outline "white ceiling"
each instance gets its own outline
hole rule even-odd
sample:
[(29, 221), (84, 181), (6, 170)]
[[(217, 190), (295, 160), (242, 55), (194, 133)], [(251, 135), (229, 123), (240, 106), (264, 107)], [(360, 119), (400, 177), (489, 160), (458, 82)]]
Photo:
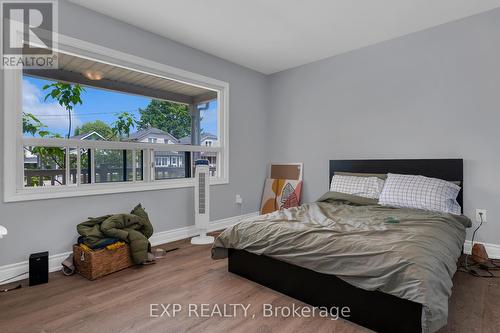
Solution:
[(500, 0), (209, 0), (70, 0), (73, 2), (181, 43), (267, 74), (273, 73), (428, 28), (495, 8), (500, 6)]

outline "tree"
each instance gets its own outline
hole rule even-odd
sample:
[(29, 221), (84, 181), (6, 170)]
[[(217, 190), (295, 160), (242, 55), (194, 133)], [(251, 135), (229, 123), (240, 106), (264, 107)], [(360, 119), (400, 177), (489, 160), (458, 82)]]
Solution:
[[(83, 104), (80, 96), (84, 89), (78, 84), (74, 85), (58, 82), (42, 86), (44, 90), (53, 88), (45, 97), (45, 101), (50, 97), (58, 102), (58, 104), (65, 108), (68, 112), (69, 125), (67, 137), (69, 138), (71, 134), (71, 112), (77, 104)], [(42, 168), (47, 169), (53, 168), (60, 169), (65, 169), (65, 148), (53, 147), (33, 146), (35, 147), (26, 147), (25, 149), (38, 156), (38, 161)], [(38, 135), (41, 137), (61, 138), (61, 135), (48, 131), (46, 126), (37, 118), (32, 113), (23, 113), (23, 133), (28, 133), (34, 136)], [(37, 179), (35, 181), (36, 186), (42, 186)]]
[(49, 84), (43, 86), (43, 90), (52, 89), (45, 97), (46, 101), (49, 97), (55, 100), (63, 107), (68, 111), (68, 119), (69, 121), (67, 137), (68, 139), (71, 135), (71, 126), (72, 128), (71, 112), (77, 104), (82, 104), (82, 101), (80, 97), (82, 92), (86, 90), (78, 84), (73, 85), (66, 83), (59, 82), (55, 83)]
[(106, 139), (108, 140), (114, 138), (113, 129), (106, 123), (100, 120), (94, 120), (96, 121), (88, 122), (84, 123), (81, 127), (76, 127), (74, 131), (75, 136), (76, 135), (80, 135), (90, 133), (95, 131)]
[[(62, 148), (54, 147), (32, 146), (24, 147), (24, 149), (32, 154), (37, 155), (42, 168), (47, 169), (51, 169), (55, 167), (60, 169), (64, 169), (65, 161), (65, 150)], [(23, 133), (32, 135), (33, 136), (39, 135), (41, 137), (58, 138), (62, 137), (59, 134), (48, 131), (46, 126), (34, 115), (30, 113), (23, 112), (23, 116), (22, 120), (23, 124)], [(39, 177), (33, 177), (30, 182), (35, 186), (40, 186)]]
[(140, 114), (139, 127), (140, 129), (144, 129), (150, 126), (157, 128), (169, 133), (177, 138), (181, 138), (191, 134), (191, 116), (187, 105), (180, 104), (166, 101), (152, 100), (145, 109), (139, 109)]
[(135, 127), (136, 126), (138, 122), (137, 121), (133, 115), (127, 112), (123, 112), (115, 114), (117, 116), (117, 120), (112, 124), (113, 126), (112, 131), (113, 133), (117, 138), (128, 137), (130, 133), (130, 129)]
[(34, 115), (31, 113), (23, 112), (23, 116), (22, 120), (23, 124), (23, 133), (27, 133), (33, 135), (31, 136), (40, 135), (41, 138), (50, 134), (50, 132), (46, 130), (46, 126)]
[[(35, 146), (33, 147), (25, 147), (25, 149), (31, 153), (39, 156), (41, 161), (40, 162), (44, 165), (53, 163), (59, 168), (64, 168), (64, 158), (65, 150), (57, 147), (51, 147)], [(23, 112), (23, 133), (31, 134), (33, 136), (39, 135), (41, 137), (58, 138), (62, 138), (59, 134), (48, 131), (46, 125), (43, 124), (37, 117), (30, 113)], [(49, 168), (48, 165), (44, 167)]]

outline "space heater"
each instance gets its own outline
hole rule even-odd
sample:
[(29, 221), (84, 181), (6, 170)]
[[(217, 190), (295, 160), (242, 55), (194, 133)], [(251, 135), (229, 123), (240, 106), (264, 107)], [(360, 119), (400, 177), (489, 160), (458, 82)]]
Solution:
[(194, 190), (195, 216), (195, 225), (199, 235), (191, 239), (191, 243), (196, 245), (209, 244), (214, 243), (214, 237), (206, 235), (209, 221), (209, 161), (200, 159), (195, 161), (195, 186)]

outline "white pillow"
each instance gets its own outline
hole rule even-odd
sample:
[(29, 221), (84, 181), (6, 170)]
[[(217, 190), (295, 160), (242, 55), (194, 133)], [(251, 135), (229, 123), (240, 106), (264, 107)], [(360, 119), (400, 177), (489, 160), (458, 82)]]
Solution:
[(412, 175), (391, 174), (389, 173), (379, 199), (379, 205), (419, 209), (461, 215), (461, 208), (456, 199), (460, 191), (460, 186), (444, 180), (422, 176)]
[(376, 177), (361, 177), (355, 176), (333, 175), (330, 187), (330, 191), (338, 192), (343, 193), (374, 199), (378, 199), (384, 185), (384, 180)]

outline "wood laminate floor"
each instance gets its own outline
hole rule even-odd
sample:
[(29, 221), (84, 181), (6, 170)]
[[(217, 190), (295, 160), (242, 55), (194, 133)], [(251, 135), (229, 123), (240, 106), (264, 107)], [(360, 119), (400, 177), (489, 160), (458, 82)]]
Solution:
[[(227, 272), (227, 260), (214, 261), (210, 259), (210, 246), (192, 246), (186, 241), (180, 241), (163, 247), (179, 247), (179, 250), (170, 253), (154, 265), (130, 268), (95, 281), (89, 281), (77, 275), (66, 277), (59, 272), (51, 273), (49, 284), (25, 288), (0, 294), (0, 333), (37, 333), (68, 332), (76, 333), (111, 332), (205, 332), (330, 332), (361, 333), (370, 331), (343, 320), (334, 321), (328, 318), (284, 318), (280, 316), (273, 318), (263, 318), (262, 303), (269, 303), (275, 307), (305, 304), (240, 277)], [(500, 332), (500, 294), (499, 279), (479, 279), (458, 271), (454, 279), (454, 287), (450, 305), (449, 325), (439, 332)], [(222, 310), (223, 304), (251, 304), (246, 319), (241, 309), (235, 318), (202, 318), (201, 307), (202, 303), (217, 304)], [(150, 317), (150, 304), (178, 304), (184, 308), (174, 318), (165, 316), (154, 318)], [(196, 319), (194, 310), (188, 317), (188, 303), (197, 304), (200, 317)]]

